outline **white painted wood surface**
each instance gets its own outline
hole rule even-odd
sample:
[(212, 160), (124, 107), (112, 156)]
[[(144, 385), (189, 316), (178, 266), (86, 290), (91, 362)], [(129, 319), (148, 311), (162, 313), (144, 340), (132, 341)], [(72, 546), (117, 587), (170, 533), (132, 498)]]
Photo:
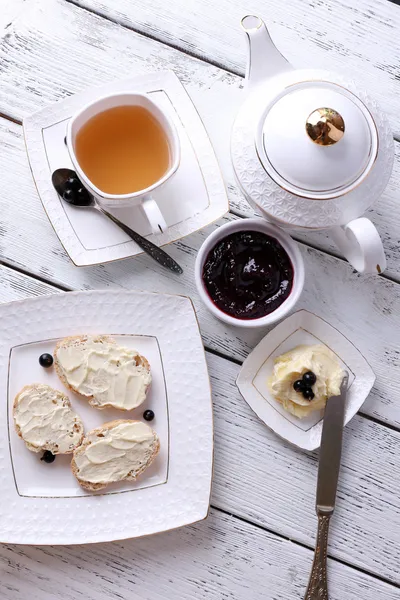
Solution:
[(397, 6), (385, 0), (364, 0), (357, 2), (348, 2), (344, 0), (291, 0), (290, 4), (277, 0), (219, 0), (215, 2), (211, 0), (181, 0), (170, 2), (155, 0), (140, 3), (129, 0), (70, 0), (75, 4), (88, 8), (136, 31), (150, 35), (172, 46), (221, 66), (232, 72), (244, 75), (246, 58), (240, 21), (246, 14), (254, 14), (263, 18), (269, 27), (272, 38), (284, 56), (297, 67), (317, 67), (336, 71), (356, 79), (378, 99), (390, 117), (394, 131), (400, 132), (399, 96), (400, 84), (398, 75), (400, 11)]
[[(317, 453), (307, 454), (282, 441), (261, 423), (242, 399), (234, 384), (239, 368), (223, 359), (209, 356), (208, 361), (212, 384), (215, 413), (215, 427), (216, 461), (212, 501), (213, 505), (312, 547), (315, 533), (315, 490), (317, 471)], [(345, 429), (341, 471), (338, 489), (338, 502), (331, 529), (330, 555), (399, 584), (400, 541), (400, 498), (394, 490), (400, 480), (398, 453), (400, 449), (400, 433), (357, 415)]]
[[(0, 596), (6, 600), (80, 598), (107, 600), (111, 598), (269, 598), (274, 600), (302, 598), (311, 563), (316, 523), (314, 513), (316, 455), (300, 452), (282, 441), (262, 425), (240, 397), (234, 384), (238, 368), (231, 359), (241, 361), (266, 331), (248, 333), (217, 323), (198, 302), (192, 275), (196, 250), (212, 227), (168, 248), (186, 270), (180, 279), (158, 269), (147, 257), (94, 268), (76, 269), (64, 253), (44, 213), (29, 173), (20, 124), (10, 122), (73, 92), (134, 73), (172, 67), (186, 84), (209, 130), (223, 167), (234, 212), (244, 217), (253, 213), (236, 189), (229, 158), (229, 124), (241, 100), (242, 78), (227, 71), (243, 74), (244, 50), (236, 18), (249, 11), (271, 19), (271, 32), (283, 52), (299, 66), (325, 65), (358, 77), (379, 99), (389, 114), (394, 129), (399, 129), (397, 59), (400, 8), (384, 0), (359, 2), (295, 0), (290, 5), (269, 0), (267, 7), (261, 0), (243, 1), (176, 0), (167, 4), (154, 0), (143, 3), (119, 0), (21, 0), (11, 3), (0, 0), (0, 48), (0, 137), (0, 170), (3, 179), (0, 200), (0, 258), (8, 267), (0, 265), (0, 301), (57, 291), (50, 283), (66, 289), (118, 287), (182, 293), (193, 297), (206, 346), (225, 357), (208, 354), (215, 409), (216, 466), (210, 519), (204, 523), (154, 538), (90, 547), (50, 548), (0, 547)], [(343, 331), (363, 351), (378, 375), (377, 384), (362, 410), (346, 430), (342, 472), (330, 546), (331, 599), (400, 599), (398, 566), (400, 541), (399, 465), (400, 385), (398, 381), (400, 327), (399, 260), (399, 148), (393, 178), (384, 196), (370, 214), (383, 234), (389, 257), (389, 278), (358, 277), (344, 261), (302, 245), (308, 275), (305, 292), (299, 306), (315, 311)], [(324, 233), (303, 237), (306, 244), (333, 251)]]
[(2, 32), (6, 30), (10, 25), (18, 16), (26, 6), (26, 0), (13, 0), (12, 2), (8, 2), (4, 3), (1, 7), (0, 18), (0, 31)]
[[(258, 600), (291, 600), (303, 598), (312, 556), (311, 551), (279, 538), (270, 533), (217, 511), (212, 511), (207, 521), (173, 532), (150, 538), (103, 545), (61, 547), (0, 547), (0, 571), (2, 600), (147, 600)], [(399, 600), (400, 594), (395, 587), (331, 560), (329, 564), (330, 588), (330, 600)]]
[[(207, 357), (212, 384), (215, 415), (216, 458), (212, 505), (232, 514), (312, 548), (314, 540), (316, 520), (314, 512), (315, 483), (317, 466), (316, 454), (307, 454), (280, 440), (261, 423), (241, 398), (234, 383), (239, 367), (226, 359), (208, 353)], [(341, 474), (338, 492), (339, 503), (332, 525), (330, 549), (331, 556), (395, 582), (400, 583), (397, 567), (400, 557), (397, 541), (400, 534), (400, 498), (393, 496), (393, 484), (400, 481), (399, 466), (396, 462), (396, 451), (399, 446), (400, 434), (361, 417), (356, 417), (346, 430)], [(9, 301), (27, 296), (58, 292), (55, 288), (4, 267), (0, 267), (2, 285), (0, 301)], [(231, 531), (226, 525), (226, 518), (214, 511), (213, 521), (221, 521), (213, 527), (221, 529), (227, 539), (226, 544), (231, 543)], [(292, 545), (293, 557), (285, 563), (284, 578), (293, 573), (295, 557), (299, 549)], [(249, 542), (239, 546), (240, 551), (253, 553), (253, 547)], [(234, 527), (239, 533), (252, 525), (238, 523)], [(382, 538), (382, 529), (390, 522), (390, 534)], [(24, 553), (30, 558), (37, 556), (36, 551), (25, 549)], [(64, 556), (62, 549), (51, 549), (52, 554)], [(246, 584), (237, 597), (245, 599)], [(211, 548), (217, 559), (220, 550), (217, 546)], [(141, 553), (143, 549), (136, 540), (135, 549)], [(197, 525), (195, 531), (209, 531)], [(201, 548), (204, 541), (200, 538), (196, 543)], [(11, 547), (12, 551), (19, 552), (18, 547)], [(213, 582), (207, 579), (208, 584), (213, 589)], [(260, 531), (253, 526), (252, 532)], [(265, 546), (262, 551), (269, 554)]]
[[(27, 0), (27, 6), (6, 30), (0, 42), (0, 60), (3, 66), (0, 72), (0, 112), (19, 120), (37, 109), (77, 91), (135, 73), (141, 73), (162, 69), (173, 68), (186, 86), (195, 102), (212, 138), (226, 181), (232, 209), (238, 214), (252, 214), (252, 210), (237, 189), (231, 164), (229, 147), (230, 127), (242, 99), (241, 89), (242, 79), (165, 45), (110, 22), (62, 0)], [(398, 239), (397, 224), (400, 220), (399, 163), (400, 150), (398, 150), (394, 174), (388, 188), (369, 214), (382, 235), (388, 257), (387, 275), (396, 280), (400, 280), (400, 251)], [(324, 232), (297, 236), (311, 245), (338, 254), (338, 250), (332, 244)], [(239, 36), (236, 40), (236, 46), (245, 47)], [(397, 99), (400, 95), (387, 95)], [(379, 33), (384, 41), (384, 32)], [(396, 52), (395, 44), (391, 52)]]

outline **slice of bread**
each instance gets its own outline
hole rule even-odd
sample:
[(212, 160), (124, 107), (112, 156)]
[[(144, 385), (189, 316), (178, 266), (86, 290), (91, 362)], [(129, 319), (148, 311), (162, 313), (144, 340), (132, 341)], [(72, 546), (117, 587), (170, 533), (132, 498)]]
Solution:
[(80, 446), (75, 449), (71, 465), (72, 471), (80, 485), (87, 490), (94, 491), (100, 490), (112, 483), (125, 480), (134, 480), (149, 467), (159, 452), (160, 444), (157, 434), (150, 426), (140, 421), (126, 420), (113, 420), (87, 433)]
[(125, 411), (132, 410), (141, 405), (145, 400), (151, 381), (150, 365), (146, 358), (136, 351), (117, 345), (111, 337), (101, 335), (97, 336), (80, 335), (65, 338), (56, 345), (54, 355), (56, 372), (65, 386), (74, 392), (88, 399), (90, 404), (95, 408), (102, 409), (110, 407)]
[(73, 410), (69, 399), (64, 393), (44, 384), (35, 383), (26, 386), (18, 393), (14, 401), (13, 414), (16, 432), (24, 441), (28, 449), (34, 452), (39, 452), (47, 450), (55, 454), (70, 454), (82, 442), (84, 431), (82, 420)]

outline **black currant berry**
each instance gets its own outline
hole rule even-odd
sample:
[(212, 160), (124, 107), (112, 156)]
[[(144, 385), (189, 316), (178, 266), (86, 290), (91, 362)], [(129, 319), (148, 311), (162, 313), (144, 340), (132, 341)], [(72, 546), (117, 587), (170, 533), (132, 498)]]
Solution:
[(304, 374), (302, 379), (306, 386), (310, 386), (314, 385), (317, 379), (316, 375), (311, 371), (309, 371)]
[(155, 415), (153, 411), (149, 409), (143, 412), (143, 418), (147, 421), (151, 421), (154, 419)]
[(41, 458), (41, 460), (48, 464), (53, 463), (56, 457), (51, 451), (47, 450), (46, 450)]
[(306, 400), (310, 400), (310, 401), (314, 399), (315, 395), (311, 387), (305, 387), (303, 391), (303, 396)]
[(303, 392), (303, 391), (305, 387), (303, 380), (299, 379), (294, 382), (293, 387), (296, 392)]
[(52, 355), (48, 353), (43, 353), (39, 358), (39, 363), (42, 367), (47, 368), (51, 367), (53, 363), (53, 359)]

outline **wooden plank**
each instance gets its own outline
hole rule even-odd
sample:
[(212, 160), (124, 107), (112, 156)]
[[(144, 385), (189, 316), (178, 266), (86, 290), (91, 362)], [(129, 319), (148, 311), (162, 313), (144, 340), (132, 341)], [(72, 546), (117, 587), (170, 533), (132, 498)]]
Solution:
[[(5, 37), (0, 42), (0, 59), (3, 65), (0, 75), (0, 111), (18, 119), (41, 107), (82, 89), (131, 74), (133, 70), (138, 73), (159, 69), (173, 68), (182, 79), (194, 100), (212, 138), (225, 178), (232, 207), (237, 214), (253, 214), (251, 209), (238, 190), (231, 165), (229, 143), (231, 123), (242, 100), (241, 79), (152, 40), (139, 35), (78, 8), (61, 0), (54, 0), (51, 4), (38, 0), (28, 0), (27, 8), (6, 31)], [(388, 257), (389, 266), (387, 274), (396, 280), (400, 280), (400, 251), (396, 224), (400, 221), (400, 204), (398, 200), (398, 192), (400, 172), (399, 161), (400, 151), (398, 148), (394, 173), (388, 189), (370, 214), (383, 236)], [(339, 253), (329, 241), (325, 233), (301, 235), (302, 240), (322, 249)]]
[(332, 1), (292, 0), (289, 5), (279, 0), (269, 0), (268, 5), (262, 0), (220, 0), (216, 3), (211, 0), (176, 0), (167, 3), (162, 0), (153, 0), (142, 3), (133, 3), (129, 0), (71, 0), (76, 4), (94, 11), (128, 27), (145, 34), (239, 74), (244, 75), (246, 60), (245, 45), (240, 25), (241, 18), (247, 14), (259, 15), (267, 22), (272, 37), (282, 54), (298, 68), (317, 67), (336, 71), (359, 81), (362, 86), (373, 94), (388, 114), (394, 130), (400, 135), (399, 99), (400, 83), (397, 74), (397, 61), (400, 51), (398, 31), (400, 26), (400, 10), (386, 0), (365, 0), (361, 2), (341, 0)]
[[(317, 453), (306, 453), (281, 440), (256, 417), (240, 395), (235, 384), (239, 367), (220, 358), (209, 356), (208, 361), (212, 384), (215, 415), (215, 471), (212, 502), (214, 506), (221, 508), (309, 546), (313, 546), (316, 523), (315, 510), (315, 491), (317, 472)], [(400, 584), (398, 567), (400, 556), (400, 498), (394, 491), (400, 487), (400, 468), (398, 456), (400, 448), (400, 433), (356, 415), (345, 429), (341, 472), (339, 480), (337, 504), (331, 528), (330, 555)]]
[(25, 0), (14, 0), (11, 2), (3, 2), (1, 7), (0, 18), (0, 31), (2, 32), (8, 28), (26, 6), (25, 4)]
[[(203, 523), (158, 536), (109, 544), (99, 544), (88, 546), (50, 547), (0, 546), (0, 569), (2, 585), (2, 599), (7, 600), (114, 600), (120, 599), (161, 600), (172, 597), (177, 600), (251, 600), (259, 598), (279, 600), (290, 600), (303, 597), (311, 563), (311, 551), (216, 511), (211, 511), (209, 518)], [(329, 561), (330, 600), (398, 600), (400, 593), (395, 587), (339, 563)]]
[[(208, 354), (207, 358), (211, 379), (215, 412), (215, 470), (212, 503), (219, 508), (310, 546), (314, 545), (315, 525), (314, 503), (316, 474), (316, 453), (310, 454), (298, 450), (281, 440), (261, 423), (241, 398), (235, 385), (238, 366), (225, 359)], [(400, 439), (400, 434), (364, 418), (356, 417), (346, 429), (337, 507), (331, 533), (330, 555), (398, 583), (399, 577), (397, 566), (400, 556), (398, 541), (400, 534), (400, 499), (392, 492), (399, 487), (400, 471), (397, 459)], [(4, 267), (0, 267), (1, 289), (1, 302), (57, 291), (52, 287)]]
[(0, 264), (0, 303), (10, 302), (13, 301), (41, 295), (55, 293), (60, 291), (55, 287)]
[[(175, 276), (160, 268), (147, 256), (96, 267), (75, 268), (62, 248), (44, 212), (31, 177), (22, 137), (21, 127), (0, 118), (0, 144), (4, 150), (0, 155), (0, 170), (2, 174), (2, 194), (0, 198), (0, 253), (4, 260), (15, 266), (54, 283), (73, 289), (86, 289), (114, 287), (144, 289), (192, 296), (197, 310), (204, 341), (207, 346), (232, 358), (242, 360), (267, 331), (266, 329), (252, 331), (226, 326), (214, 318), (203, 306), (196, 291), (193, 275), (194, 263), (198, 249), (205, 238), (217, 225), (212, 226), (168, 247), (169, 251), (185, 270), (183, 277)], [(302, 247), (307, 273), (307, 280), (303, 296), (298, 305), (318, 314), (336, 326), (356, 344), (371, 363), (378, 377), (376, 386), (363, 408), (366, 413), (396, 426), (400, 425), (400, 385), (397, 374), (399, 362), (397, 342), (400, 335), (400, 324), (397, 317), (400, 312), (399, 285), (382, 278), (360, 276), (354, 273), (348, 264), (315, 250)]]
[(51, 4), (44, 0), (27, 0), (25, 9), (1, 35), (0, 46), (0, 57), (2, 64), (0, 76), (0, 111), (16, 119), (21, 119), (27, 114), (78, 91), (116, 79), (158, 70), (173, 69), (181, 79), (195, 91), (209, 87), (216, 78), (226, 77), (233, 85), (239, 85), (240, 80), (222, 70), (183, 54), (179, 51), (132, 32), (62, 0), (52, 0)]

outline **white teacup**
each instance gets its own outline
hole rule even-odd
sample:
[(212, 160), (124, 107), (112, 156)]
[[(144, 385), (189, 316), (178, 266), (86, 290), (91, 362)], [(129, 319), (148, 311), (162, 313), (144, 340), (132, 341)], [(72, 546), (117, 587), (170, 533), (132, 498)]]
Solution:
[[(93, 195), (101, 205), (113, 208), (141, 205), (154, 233), (164, 232), (167, 228), (167, 224), (152, 194), (155, 190), (164, 184), (178, 169), (180, 162), (180, 148), (179, 137), (175, 125), (162, 109), (153, 102), (146, 94), (130, 92), (122, 92), (100, 98), (84, 107), (71, 118), (67, 127), (66, 141), (71, 160), (78, 175), (83, 184)], [(155, 117), (163, 129), (169, 146), (170, 156), (169, 168), (160, 179), (145, 189), (125, 194), (113, 194), (105, 193), (93, 184), (82, 169), (77, 158), (75, 151), (76, 136), (84, 124), (95, 115), (115, 107), (128, 105), (144, 107)]]

